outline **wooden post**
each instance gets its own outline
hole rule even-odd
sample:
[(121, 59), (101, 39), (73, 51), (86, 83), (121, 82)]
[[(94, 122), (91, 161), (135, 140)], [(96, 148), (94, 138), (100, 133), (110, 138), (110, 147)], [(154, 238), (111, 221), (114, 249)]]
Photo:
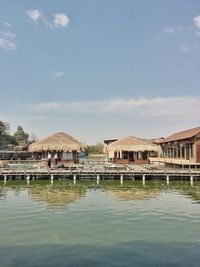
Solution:
[(166, 178), (167, 185), (169, 185), (169, 175), (167, 173)]
[(191, 186), (193, 186), (193, 176), (191, 174), (190, 179)]
[(54, 175), (52, 173), (51, 175), (51, 181), (55, 180), (54, 179)]
[(76, 174), (74, 174), (73, 179), (75, 182), (76, 178)]
[(7, 175), (4, 175), (4, 182), (8, 181), (7, 180)]

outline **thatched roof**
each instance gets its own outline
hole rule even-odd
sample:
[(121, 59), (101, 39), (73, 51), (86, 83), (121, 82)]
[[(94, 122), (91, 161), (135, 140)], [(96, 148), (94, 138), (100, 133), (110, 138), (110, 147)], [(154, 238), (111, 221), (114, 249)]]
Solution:
[(157, 145), (153, 144), (149, 141), (144, 139), (137, 138), (133, 136), (129, 136), (124, 138), (123, 138), (116, 141), (107, 146), (107, 151), (133, 151), (137, 152), (152, 151), (158, 151), (159, 149), (159, 147)]
[(34, 143), (29, 146), (29, 151), (33, 152), (50, 151), (54, 151), (52, 150), (59, 151), (67, 151), (71, 152), (72, 151), (76, 151), (85, 150), (86, 148), (86, 146), (68, 134), (66, 133), (61, 132), (54, 134), (40, 141)]
[(200, 127), (196, 127), (196, 128), (189, 129), (184, 131), (178, 132), (168, 137), (160, 142), (160, 143), (164, 143), (169, 142), (181, 140), (191, 138), (199, 134), (200, 134)]

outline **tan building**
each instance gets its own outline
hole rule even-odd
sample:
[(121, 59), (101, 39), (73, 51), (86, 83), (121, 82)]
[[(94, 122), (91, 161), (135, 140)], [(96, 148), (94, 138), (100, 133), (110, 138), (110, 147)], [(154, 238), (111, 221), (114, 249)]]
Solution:
[(131, 163), (139, 163), (143, 164), (148, 163), (149, 156), (150, 157), (158, 157), (159, 146), (155, 144), (148, 140), (137, 138), (133, 136), (128, 136), (128, 137), (120, 139), (114, 142), (113, 142), (106, 146), (105, 151), (107, 154), (109, 161), (112, 161), (116, 163), (122, 163), (126, 164)]
[(174, 134), (160, 141), (159, 143), (161, 147), (162, 151), (162, 152), (159, 159), (158, 157), (158, 162), (168, 163), (182, 165), (187, 165), (196, 164), (200, 163), (200, 127), (190, 129), (180, 132)]

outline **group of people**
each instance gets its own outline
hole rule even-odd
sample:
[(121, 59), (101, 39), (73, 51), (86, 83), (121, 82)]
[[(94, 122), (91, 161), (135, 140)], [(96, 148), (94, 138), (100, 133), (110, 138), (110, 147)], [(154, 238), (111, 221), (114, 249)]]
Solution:
[(56, 168), (58, 161), (58, 155), (56, 152), (52, 157), (52, 155), (49, 151), (47, 158), (48, 162), (47, 160), (48, 164), (48, 168), (51, 168), (52, 160), (54, 161), (54, 165)]

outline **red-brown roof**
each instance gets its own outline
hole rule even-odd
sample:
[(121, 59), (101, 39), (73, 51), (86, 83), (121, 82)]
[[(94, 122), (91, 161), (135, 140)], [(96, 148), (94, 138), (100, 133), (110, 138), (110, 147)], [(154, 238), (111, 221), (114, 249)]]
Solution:
[(168, 137), (162, 141), (159, 142), (162, 143), (163, 143), (175, 141), (186, 139), (193, 137), (199, 134), (200, 134), (200, 127), (195, 127), (197, 128), (194, 128), (183, 131), (176, 133)]

